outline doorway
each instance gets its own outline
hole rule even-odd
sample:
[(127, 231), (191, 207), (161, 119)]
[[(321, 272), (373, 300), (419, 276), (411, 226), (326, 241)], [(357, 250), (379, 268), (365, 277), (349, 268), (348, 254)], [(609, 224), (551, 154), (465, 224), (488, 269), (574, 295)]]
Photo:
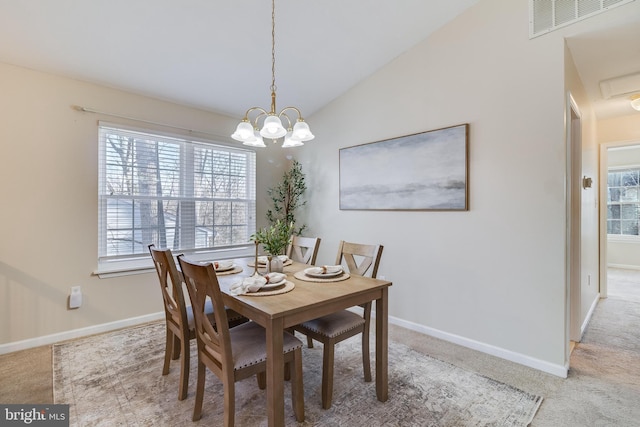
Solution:
[[(640, 278), (640, 248), (637, 226), (635, 228), (616, 223), (618, 217), (622, 221), (631, 215), (637, 216), (633, 209), (627, 209), (628, 215), (621, 211), (615, 202), (629, 203), (640, 196), (639, 191), (632, 188), (623, 192), (613, 190), (609, 193), (609, 171), (621, 171), (640, 167), (640, 141), (625, 141), (601, 144), (600, 153), (600, 197), (602, 201), (600, 209), (600, 244), (601, 298), (607, 298), (610, 293), (609, 282), (611, 273), (615, 275), (616, 283), (620, 284), (622, 276)], [(612, 224), (609, 224), (609, 204), (612, 200)], [(614, 294), (620, 290), (613, 290)], [(613, 176), (614, 181), (618, 176)]]

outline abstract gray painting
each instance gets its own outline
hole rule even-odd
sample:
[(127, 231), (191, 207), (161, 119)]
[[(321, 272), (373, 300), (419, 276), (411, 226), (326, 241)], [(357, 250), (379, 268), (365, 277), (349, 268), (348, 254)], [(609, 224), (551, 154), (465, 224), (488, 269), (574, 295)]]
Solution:
[(468, 210), (468, 123), (456, 126), (341, 149), (339, 154), (340, 166), (340, 209), (347, 210)]

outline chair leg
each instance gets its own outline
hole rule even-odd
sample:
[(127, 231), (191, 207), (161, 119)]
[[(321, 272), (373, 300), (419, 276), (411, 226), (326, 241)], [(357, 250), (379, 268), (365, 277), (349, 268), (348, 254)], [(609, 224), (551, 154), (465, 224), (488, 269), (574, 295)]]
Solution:
[(290, 381), (291, 379), (291, 365), (288, 361), (284, 366), (284, 380), (286, 381)]
[(313, 348), (313, 339), (311, 337), (307, 336), (307, 340), (308, 348)]
[(206, 366), (202, 362), (198, 361), (198, 373), (196, 391), (196, 396), (194, 410), (193, 414), (192, 421), (196, 421), (200, 420), (202, 413), (202, 409), (204, 390), (205, 386), (206, 370)]
[[(294, 356), (291, 385), (292, 393), (292, 405), (294, 409), (296, 420), (299, 422), (303, 422), (305, 417), (304, 412), (304, 393), (303, 382), (302, 359), (302, 352), (299, 348), (294, 351)], [(290, 363), (288, 363), (289, 367), (291, 368)]]
[(267, 372), (263, 371), (256, 374), (257, 382), (259, 389), (264, 390), (266, 387), (266, 373)]
[(173, 337), (172, 352), (173, 353), (172, 358), (173, 360), (177, 360), (179, 358), (180, 354), (180, 338), (176, 335), (174, 333)]
[(178, 400), (183, 400), (187, 397), (188, 391), (189, 376), (190, 364), (190, 342), (187, 338), (180, 341), (181, 347), (181, 358), (180, 363), (181, 367), (180, 372), (180, 380)]
[(233, 378), (228, 378), (223, 381), (224, 397), (224, 427), (234, 427), (235, 411), (235, 382)]
[(371, 382), (372, 378), (370, 362), (369, 337), (368, 329), (362, 332), (362, 344), (363, 366), (364, 376), (365, 382)]
[(169, 372), (170, 363), (172, 355), (173, 332), (167, 327), (166, 331), (165, 354), (164, 363), (163, 368), (162, 375), (167, 375)]
[(322, 405), (323, 409), (330, 409), (332, 401), (333, 383), (334, 353), (335, 343), (331, 342), (324, 342), (323, 360), (322, 383), (322, 388), (321, 392), (322, 396)]

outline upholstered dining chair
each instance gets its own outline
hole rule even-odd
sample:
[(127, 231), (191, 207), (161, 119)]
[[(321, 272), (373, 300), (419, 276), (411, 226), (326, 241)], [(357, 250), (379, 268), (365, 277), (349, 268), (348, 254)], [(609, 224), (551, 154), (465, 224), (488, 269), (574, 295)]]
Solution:
[[(260, 385), (260, 374), (264, 380), (266, 369), (266, 329), (254, 322), (248, 322), (229, 329), (221, 290), (212, 264), (192, 263), (179, 254), (178, 259), (194, 309), (198, 355), (198, 364), (196, 394), (193, 421), (198, 421), (201, 417), (207, 367), (223, 382), (224, 396), (224, 426), (233, 426), (235, 415), (235, 382), (256, 374)], [(297, 422), (304, 422), (304, 406), (302, 368), (302, 342), (288, 332), (283, 331), (284, 363), (293, 363), (291, 387), (292, 391), (292, 404)], [(205, 309), (207, 300), (213, 301), (216, 330), (208, 320)]]
[(317, 255), (321, 240), (320, 238), (297, 236), (293, 236), (290, 245), (288, 246), (286, 255), (291, 259), (298, 262), (314, 265), (315, 264)]
[[(336, 344), (355, 335), (362, 334), (362, 350), (364, 378), (366, 383), (372, 380), (370, 364), (369, 341), (369, 333), (372, 301), (362, 305), (363, 314), (361, 315), (348, 310), (343, 310), (296, 325), (292, 329), (307, 335), (309, 347), (312, 347), (312, 338), (323, 343), (322, 395), (322, 407), (327, 410), (331, 407), (333, 388), (334, 350)], [(341, 241), (339, 247), (335, 265), (345, 263), (347, 271), (351, 274), (376, 278), (383, 249), (383, 245), (372, 245), (353, 243)]]
[[(178, 400), (183, 400), (187, 397), (189, 376), (190, 354), (190, 340), (195, 338), (195, 325), (191, 305), (187, 303), (183, 290), (182, 274), (178, 271), (170, 249), (158, 249), (151, 243), (149, 249), (159, 280), (163, 299), (166, 325), (166, 338), (164, 364), (162, 375), (168, 375), (171, 361), (180, 358), (180, 379), (178, 395)], [(248, 321), (248, 319), (232, 310), (227, 310), (227, 317), (231, 327)], [(214, 321), (213, 310), (213, 305), (208, 303), (205, 310), (211, 321)]]

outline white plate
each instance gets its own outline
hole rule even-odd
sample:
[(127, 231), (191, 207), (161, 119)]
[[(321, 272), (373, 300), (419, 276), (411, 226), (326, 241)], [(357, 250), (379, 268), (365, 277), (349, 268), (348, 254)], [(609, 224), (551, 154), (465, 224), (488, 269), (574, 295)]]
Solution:
[(284, 285), (286, 282), (286, 278), (281, 281), (276, 283), (271, 283), (264, 285), (259, 289), (261, 290), (266, 290), (271, 289)]
[(320, 269), (320, 267), (311, 267), (313, 268), (308, 268), (304, 270), (304, 272), (307, 276), (317, 278), (330, 278), (338, 276), (342, 274), (343, 274), (343, 270), (333, 272), (329, 272), (325, 273), (318, 272)]
[[(215, 270), (215, 271), (220, 272), (228, 271), (233, 269), (234, 267), (235, 269), (235, 264), (232, 262), (230, 263), (223, 261), (219, 262), (213, 262)], [(220, 263), (219, 264), (218, 268), (215, 268), (216, 263)]]

